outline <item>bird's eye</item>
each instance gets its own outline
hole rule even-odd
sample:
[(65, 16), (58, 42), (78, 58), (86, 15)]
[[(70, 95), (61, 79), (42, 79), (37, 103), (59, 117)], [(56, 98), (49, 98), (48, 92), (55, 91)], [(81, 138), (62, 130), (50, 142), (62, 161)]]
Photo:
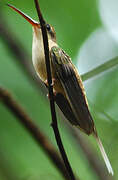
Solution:
[(51, 31), (51, 27), (48, 23), (46, 26), (46, 27), (49, 32)]

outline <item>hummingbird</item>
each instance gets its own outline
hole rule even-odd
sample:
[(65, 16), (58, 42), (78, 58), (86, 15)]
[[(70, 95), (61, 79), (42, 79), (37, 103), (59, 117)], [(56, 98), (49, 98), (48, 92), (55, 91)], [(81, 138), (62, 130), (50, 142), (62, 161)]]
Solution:
[[(58, 46), (56, 39), (56, 34), (54, 28), (50, 24), (46, 23), (46, 28), (48, 37), (49, 51), (51, 70), (53, 86), (53, 90), (54, 98), (57, 104), (61, 110), (68, 121), (73, 125), (77, 127), (87, 135), (91, 135), (92, 134), (95, 138), (99, 147), (109, 173), (114, 174), (112, 167), (103, 146), (101, 141), (99, 137), (92, 117), (89, 108), (84, 87), (81, 78), (77, 69), (73, 63), (72, 64), (71, 58), (67, 55), (63, 49)], [(38, 22), (34, 20), (20, 10), (13, 6), (9, 4), (6, 4), (22, 16), (32, 25), (33, 31), (32, 52), (32, 61), (36, 72), (39, 77), (44, 84), (48, 87), (47, 78), (47, 74), (45, 60), (44, 48), (40, 22)]]

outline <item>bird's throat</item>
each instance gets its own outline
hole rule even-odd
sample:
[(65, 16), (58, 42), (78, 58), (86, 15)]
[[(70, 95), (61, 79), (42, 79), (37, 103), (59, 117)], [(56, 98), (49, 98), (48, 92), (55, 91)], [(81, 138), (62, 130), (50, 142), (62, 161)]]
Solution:
[[(33, 36), (32, 51), (32, 59), (34, 67), (38, 75), (43, 82), (47, 80), (47, 75), (45, 61), (44, 48), (42, 34), (41, 29), (40, 29), (36, 27), (34, 27), (33, 30)], [(49, 42), (49, 51), (51, 51), (51, 48), (54, 46), (58, 46), (53, 40), (49, 39), (48, 44)]]

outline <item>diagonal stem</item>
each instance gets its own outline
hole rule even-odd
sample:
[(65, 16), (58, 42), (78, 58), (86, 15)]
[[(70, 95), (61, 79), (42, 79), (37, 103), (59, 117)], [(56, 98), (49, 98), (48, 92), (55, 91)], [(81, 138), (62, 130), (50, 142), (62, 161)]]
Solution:
[(43, 18), (39, 5), (38, 0), (34, 0), (35, 4), (39, 19), (41, 27), (42, 32), (43, 40), (44, 47), (45, 59), (47, 74), (48, 86), (50, 101), (50, 105), (52, 120), (52, 124), (51, 124), (55, 135), (56, 141), (62, 157), (66, 168), (68, 172), (68, 173), (70, 176), (71, 180), (75, 180), (75, 177), (70, 164), (67, 157), (66, 153), (63, 146), (59, 131), (58, 127), (56, 114), (54, 100), (53, 91), (52, 80), (50, 64), (49, 53), (49, 49), (47, 33), (45, 20)]
[(89, 80), (89, 79), (94, 77), (107, 70), (111, 69), (111, 68), (116, 66), (117, 64), (118, 66), (118, 57), (116, 57), (108, 61), (97, 67), (86, 73), (82, 75), (81, 76), (82, 80), (84, 81)]

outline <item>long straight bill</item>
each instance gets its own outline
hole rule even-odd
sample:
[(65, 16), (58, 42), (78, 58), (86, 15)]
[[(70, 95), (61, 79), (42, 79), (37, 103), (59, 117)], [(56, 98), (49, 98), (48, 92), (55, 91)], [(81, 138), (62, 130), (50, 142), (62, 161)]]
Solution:
[(13, 6), (9, 4), (7, 4), (7, 5), (18, 13), (28, 21), (32, 26), (36, 26), (40, 27), (40, 23), (34, 20), (20, 10)]

